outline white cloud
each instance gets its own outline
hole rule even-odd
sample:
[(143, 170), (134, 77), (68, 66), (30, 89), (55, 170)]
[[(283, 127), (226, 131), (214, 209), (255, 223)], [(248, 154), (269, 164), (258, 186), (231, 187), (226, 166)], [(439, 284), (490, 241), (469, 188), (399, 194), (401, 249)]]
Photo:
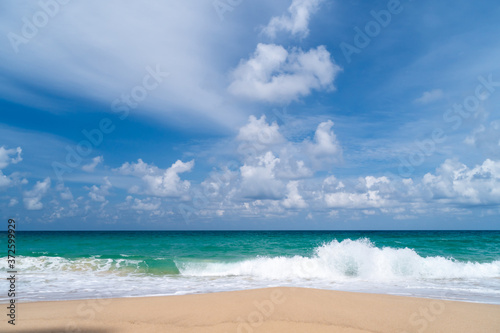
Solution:
[(346, 187), (345, 186), (343, 182), (339, 180), (334, 176), (333, 175), (325, 178), (322, 183), (322, 190), (330, 192), (335, 191), (341, 190)]
[(329, 217), (332, 218), (338, 218), (339, 214), (339, 211), (337, 210), (331, 210), (328, 214)]
[(289, 52), (279, 45), (259, 43), (253, 56), (248, 60), (241, 62), (232, 74), (233, 80), (228, 89), (232, 94), (249, 99), (274, 103), (287, 103), (310, 94), (312, 90), (334, 90), (333, 81), (340, 69), (331, 59), (330, 54), (323, 45), (307, 52), (297, 49), (293, 49)]
[(258, 120), (255, 116), (251, 115), (247, 124), (239, 129), (237, 140), (249, 143), (240, 145), (240, 150), (247, 149), (255, 149), (259, 151), (265, 149), (270, 146), (283, 143), (285, 140), (279, 131), (279, 127), (276, 122), (269, 124), (266, 122), (266, 118), (263, 114)]
[(485, 132), (486, 130), (485, 126), (484, 125), (480, 125), (472, 131), (473, 132), (464, 139), (464, 143), (469, 145), (473, 146), (476, 144), (477, 140), (477, 138), (480, 134)]
[(22, 150), (19, 146), (15, 149), (7, 149), (3, 146), (1, 146), (0, 149), (0, 170), (5, 168), (10, 164), (16, 164), (22, 161), (21, 152), (22, 154)]
[(191, 171), (194, 166), (194, 160), (185, 163), (178, 159), (170, 168), (164, 170), (146, 163), (145, 164), (140, 158), (137, 163), (125, 163), (119, 168), (114, 170), (126, 175), (132, 175), (141, 179), (143, 182), (144, 187), (143, 194), (161, 197), (180, 197), (187, 194), (190, 187), (190, 182), (186, 180), (182, 181), (179, 176), (180, 173)]
[(412, 215), (403, 214), (399, 214), (392, 217), (396, 220), (407, 220), (416, 219), (416, 216)]
[[(155, 88), (142, 103), (142, 110), (163, 120), (177, 121), (180, 114), (189, 117), (195, 116), (231, 127), (247, 114), (237, 107), (227, 107), (227, 99), (223, 97), (224, 83), (217, 71), (227, 54), (227, 49), (214, 47), (214, 42), (222, 38), (232, 44), (241, 36), (228, 24), (221, 25), (211, 4), (194, 5), (184, 1), (154, 2), (142, 3), (128, 2), (120, 7), (116, 1), (106, 2), (90, 0), (82, 2), (73, 1), (61, 8), (45, 27), (39, 28), (36, 37), (17, 46), (18, 54), (14, 51), (6, 35), (12, 32), (22, 36), (23, 16), (31, 17), (40, 7), (36, 3), (28, 7), (20, 1), (5, 4), (0, 12), (0, 29), (4, 38), (3, 48), (6, 52), (0, 52), (0, 66), (7, 77), (0, 82), (1, 97), (7, 100), (35, 106), (42, 110), (53, 111), (61, 107), (56, 98), (50, 98), (36, 90), (50, 91), (50, 96), (74, 96), (108, 105), (123, 94), (129, 94), (132, 87), (142, 84), (146, 66), (154, 68), (158, 63), (162, 70), (172, 74)], [(100, 49), (97, 53), (87, 53), (85, 59), (73, 55), (83, 54), (90, 49)], [(25, 89), (28, 81), (43, 89)], [(20, 84), (10, 84), (13, 78)], [(175, 109), (183, 112), (169, 112)], [(198, 124), (190, 122), (190, 127)]]
[(132, 209), (139, 210), (151, 211), (159, 209), (161, 205), (161, 200), (158, 198), (153, 198), (139, 199), (135, 198), (133, 203), (131, 206)]
[(309, 33), (308, 26), (311, 14), (315, 13), (317, 11), (322, 0), (293, 0), (292, 3), (288, 9), (288, 13), (284, 14), (279, 17), (272, 17), (267, 26), (263, 28), (263, 33), (272, 38), (276, 37), (277, 32), (284, 31), (291, 33), (293, 35), (298, 35), (305, 38)]
[(363, 179), (365, 180), (367, 189), (371, 189), (373, 187), (378, 184), (389, 184), (390, 182), (388, 178), (384, 176), (381, 177), (367, 176)]
[(391, 181), (385, 176), (380, 177), (368, 176), (359, 178), (356, 183), (349, 182), (349, 186), (346, 186), (343, 181), (340, 181), (333, 176), (325, 178), (322, 185), (324, 200), (327, 207), (341, 209), (356, 209), (379, 208), (392, 206), (398, 201), (398, 196), (395, 192)]
[(436, 174), (427, 173), (423, 178), (422, 182), (424, 189), (428, 191), (433, 199), (450, 203), (457, 203), (477, 205), (500, 204), (500, 161), (494, 161), (487, 158), (481, 165), (477, 165), (473, 168), (470, 168), (460, 162), (452, 160), (447, 160), (436, 170)]
[(3, 173), (2, 169), (6, 168), (10, 164), (16, 164), (22, 161), (21, 152), (22, 154), (22, 150), (19, 146), (15, 149), (6, 149), (3, 145), (0, 148), (0, 188), (8, 186), (12, 184), (12, 175), (8, 176)]
[(251, 202), (245, 202), (240, 208), (242, 209), (241, 213), (244, 216), (252, 216), (275, 217), (283, 217), (285, 212), (280, 202), (275, 200), (255, 200)]
[(93, 158), (91, 163), (82, 166), (82, 170), (88, 172), (93, 172), (98, 164), (102, 163), (103, 161), (103, 156), (98, 156)]
[(0, 169), (0, 188), (3, 187), (9, 186), (11, 184), (11, 180), (8, 176), (4, 175), (2, 171)]
[(231, 170), (226, 167), (220, 172), (212, 172), (208, 178), (204, 180), (201, 184), (203, 190), (202, 192), (206, 197), (214, 200), (215, 201), (221, 201), (225, 199), (229, 198), (234, 194), (235, 190), (235, 184), (239, 179), (239, 171)]
[(18, 204), (19, 201), (15, 198), (11, 198), (9, 202), (8, 207), (12, 207)]
[(287, 189), (288, 193), (286, 198), (283, 201), (283, 205), (287, 208), (305, 208), (308, 206), (300, 194), (298, 188), (298, 181), (290, 181), (287, 185)]
[(309, 167), (305, 165), (305, 162), (301, 160), (296, 159), (300, 157), (292, 155), (287, 149), (282, 149), (279, 156), (280, 160), (279, 167), (276, 171), (276, 177), (283, 179), (297, 179), (308, 178), (313, 177), (314, 173)]
[(39, 210), (43, 208), (43, 204), (41, 201), (42, 198), (47, 192), (50, 187), (51, 182), (49, 177), (46, 177), (42, 182), (38, 181), (33, 188), (29, 191), (25, 191), (24, 194), (23, 201), (26, 209), (31, 210)]
[(464, 143), (474, 147), (482, 153), (487, 156), (493, 157), (497, 158), (500, 157), (500, 118), (495, 120), (488, 122), (490, 123), (481, 124), (474, 128), (470, 134), (465, 137)]
[(143, 177), (144, 181), (148, 184), (148, 192), (153, 195), (162, 196), (180, 196), (184, 192), (188, 190), (190, 186), (190, 181), (181, 181), (178, 175), (179, 173), (183, 173), (189, 171), (193, 168), (194, 164), (193, 160), (186, 163), (178, 160), (169, 168), (165, 171), (163, 175), (158, 176), (146, 175)]
[(275, 157), (272, 152), (268, 152), (258, 157), (256, 165), (243, 165), (240, 169), (242, 179), (241, 188), (243, 193), (243, 197), (255, 199), (280, 199), (283, 195), (283, 183), (275, 178), (275, 167), (281, 161)]
[(89, 194), (88, 194), (92, 201), (101, 202), (106, 202), (106, 196), (109, 195), (109, 190), (112, 186), (111, 182), (109, 181), (108, 177), (104, 177), (104, 183), (100, 186), (93, 185), (92, 187), (88, 188), (89, 190)]
[(151, 174), (150, 175), (158, 173), (161, 170), (155, 166), (150, 166), (146, 163), (141, 160), (143, 159), (138, 159), (138, 163), (129, 163), (127, 162), (123, 164), (120, 168), (114, 170), (126, 175), (143, 176), (147, 174)]
[(341, 146), (336, 137), (332, 128), (334, 123), (330, 120), (319, 124), (315, 132), (314, 138), (314, 142), (305, 142), (305, 150), (317, 168), (322, 168), (325, 166), (330, 169), (332, 164), (340, 162), (342, 159), (342, 155), (343, 151)]
[[(203, 191), (209, 199), (224, 205), (233, 205), (235, 200), (249, 199), (258, 200), (282, 200), (283, 207), (294, 208), (303, 208), (307, 206), (306, 200), (299, 195), (296, 189), (297, 183), (289, 181), (314, 177), (314, 171), (310, 168), (311, 156), (316, 160), (324, 162), (325, 160), (338, 159), (341, 153), (341, 149), (331, 128), (333, 123), (329, 121), (320, 124), (316, 132), (316, 139), (312, 142), (308, 140), (300, 142), (292, 142), (283, 137), (277, 124), (267, 123), (264, 116), (259, 119), (251, 115), (248, 123), (241, 128), (236, 139), (241, 142), (238, 151), (241, 155), (243, 165), (239, 168), (239, 172), (227, 170), (219, 173), (214, 173), (202, 183)], [(272, 209), (279, 209), (278, 205)]]
[(363, 193), (343, 192), (327, 193), (325, 196), (325, 201), (328, 207), (333, 208), (350, 208), (354, 209), (371, 208), (375, 208), (382, 207), (387, 205), (387, 200), (380, 196), (379, 191), (368, 191)]
[(247, 165), (256, 165), (259, 157), (267, 152), (271, 152), (279, 157), (277, 164), (274, 170), (276, 178), (282, 178), (295, 179), (307, 177), (311, 177), (313, 173), (301, 158), (307, 157), (300, 151), (300, 145), (288, 141), (280, 134), (278, 123), (267, 124), (265, 115), (258, 119), (253, 115), (249, 117), (249, 123), (241, 128), (236, 140), (241, 141), (237, 151), (243, 156), (244, 160)]
[(61, 199), (66, 200), (73, 200), (73, 195), (71, 191), (68, 187), (65, 187), (63, 183), (59, 183), (56, 187), (56, 190), (60, 192)]
[(415, 103), (422, 104), (427, 104), (436, 101), (444, 97), (443, 91), (440, 89), (434, 89), (436, 90), (429, 91), (425, 91), (422, 96), (414, 100)]

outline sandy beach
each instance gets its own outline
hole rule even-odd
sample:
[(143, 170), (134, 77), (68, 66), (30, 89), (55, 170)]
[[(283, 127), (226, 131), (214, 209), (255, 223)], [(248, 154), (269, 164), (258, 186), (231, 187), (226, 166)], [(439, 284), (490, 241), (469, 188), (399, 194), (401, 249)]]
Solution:
[(121, 332), (190, 332), (210, 333), (233, 332), (238, 333), (261, 332), (343, 332), (347, 333), (376, 332), (396, 333), (427, 332), (483, 332), (487, 333), (500, 332), (500, 305), (445, 301), (419, 298), (299, 288), (268, 288), (262, 289), (205, 294), (175, 296), (40, 302), (16, 304), (16, 323), (15, 327), (2, 320), (0, 327), (2, 332), (98, 332), (102, 333)]

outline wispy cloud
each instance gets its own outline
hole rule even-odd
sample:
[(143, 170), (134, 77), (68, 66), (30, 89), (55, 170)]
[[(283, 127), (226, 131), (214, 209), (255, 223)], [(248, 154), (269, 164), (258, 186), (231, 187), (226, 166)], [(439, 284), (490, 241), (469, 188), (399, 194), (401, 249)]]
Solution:
[(293, 0), (292, 3), (288, 9), (287, 13), (280, 16), (271, 18), (270, 22), (261, 30), (264, 34), (272, 38), (275, 38), (278, 32), (283, 31), (288, 32), (294, 36), (306, 37), (309, 33), (308, 27), (311, 15), (315, 13), (318, 9), (320, 4), (323, 0)]
[(429, 91), (425, 91), (422, 95), (422, 96), (414, 100), (415, 103), (422, 104), (426, 104), (442, 99), (444, 95), (442, 90), (440, 89), (436, 89)]
[(38, 181), (31, 190), (24, 192), (24, 196), (23, 200), (26, 210), (40, 210), (43, 208), (42, 197), (46, 194), (50, 187), (51, 182), (50, 178), (46, 177), (43, 181)]
[(103, 156), (98, 156), (93, 158), (91, 163), (87, 164), (82, 166), (82, 170), (88, 172), (92, 172), (95, 170), (96, 166), (103, 162)]

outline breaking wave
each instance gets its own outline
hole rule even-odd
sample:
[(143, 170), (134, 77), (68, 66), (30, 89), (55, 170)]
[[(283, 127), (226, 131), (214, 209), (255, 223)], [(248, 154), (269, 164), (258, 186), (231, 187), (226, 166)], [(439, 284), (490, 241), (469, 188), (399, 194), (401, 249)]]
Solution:
[(257, 278), (283, 280), (306, 279), (322, 279), (336, 281), (360, 280), (381, 281), (408, 279), (443, 279), (496, 278), (500, 277), (500, 261), (495, 261), (488, 263), (464, 262), (438, 256), (434, 257), (422, 257), (413, 250), (408, 248), (400, 249), (388, 247), (378, 248), (367, 239), (353, 240), (348, 239), (341, 242), (336, 240), (315, 248), (314, 253), (311, 257), (298, 256), (290, 257), (258, 257), (254, 259), (230, 263), (224, 262), (189, 262), (175, 261), (181, 274), (185, 276), (247, 276)]

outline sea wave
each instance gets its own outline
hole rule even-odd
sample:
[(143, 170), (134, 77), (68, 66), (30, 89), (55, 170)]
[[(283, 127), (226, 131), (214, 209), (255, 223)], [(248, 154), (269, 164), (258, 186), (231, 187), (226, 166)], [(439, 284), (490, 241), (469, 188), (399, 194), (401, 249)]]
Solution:
[[(173, 261), (162, 258), (140, 259), (132, 259), (100, 258), (100, 256), (96, 256), (88, 258), (72, 258), (41, 256), (37, 257), (23, 256), (17, 257), (15, 266), (18, 271), (27, 273), (48, 272), (86, 272), (109, 273), (117, 273), (126, 274), (130, 273), (147, 274), (178, 274), (179, 272)], [(4, 257), (0, 266), (0, 271), (7, 270), (7, 259)]]
[(368, 239), (352, 240), (348, 239), (340, 242), (336, 240), (316, 248), (312, 257), (299, 256), (289, 257), (261, 257), (232, 263), (218, 262), (212, 263), (175, 261), (181, 274), (185, 276), (246, 276), (260, 278), (282, 280), (305, 279), (322, 279), (336, 281), (359, 280), (382, 281), (408, 279), (447, 279), (496, 278), (500, 277), (500, 260), (487, 263), (469, 262), (461, 262), (451, 258), (437, 257), (422, 257), (412, 249), (406, 248), (401, 249), (388, 247), (378, 248)]
[[(97, 256), (86, 258), (69, 258), (45, 256), (16, 258), (16, 268), (20, 271), (38, 273), (63, 272), (74, 273), (78, 272), (132, 274), (142, 274), (159, 276), (166, 275), (178, 275), (186, 277), (248, 277), (256, 279), (291, 281), (299, 279), (311, 280), (318, 279), (342, 282), (355, 281), (365, 281), (376, 282), (427, 279), (467, 279), (500, 278), (500, 260), (485, 263), (460, 261), (439, 256), (423, 257), (411, 248), (376, 247), (369, 239), (347, 240), (340, 241), (334, 240), (315, 248), (312, 256), (277, 256), (271, 257), (261, 256), (234, 262), (228, 262), (218, 258), (206, 259), (179, 259), (160, 257), (139, 258), (135, 257), (104, 258)], [(0, 262), (0, 271), (7, 271), (7, 261), (4, 257)]]
[[(485, 262), (468, 262), (436, 256), (423, 257), (410, 248), (378, 247), (368, 239), (353, 240), (333, 241), (317, 247), (308, 256), (263, 256), (234, 261), (235, 257), (173, 258), (163, 253), (157, 256), (117, 255), (106, 255), (81, 258), (69, 258), (50, 256), (18, 256), (15, 264), (22, 293), (19, 298), (24, 301), (95, 298), (97, 294), (103, 297), (123, 297), (153, 295), (172, 295), (213, 292), (275, 286), (291, 286), (394, 294), (500, 304), (500, 260)], [(0, 273), (8, 270), (6, 257), (0, 259)], [(7, 301), (6, 295), (0, 296), (0, 303)]]

